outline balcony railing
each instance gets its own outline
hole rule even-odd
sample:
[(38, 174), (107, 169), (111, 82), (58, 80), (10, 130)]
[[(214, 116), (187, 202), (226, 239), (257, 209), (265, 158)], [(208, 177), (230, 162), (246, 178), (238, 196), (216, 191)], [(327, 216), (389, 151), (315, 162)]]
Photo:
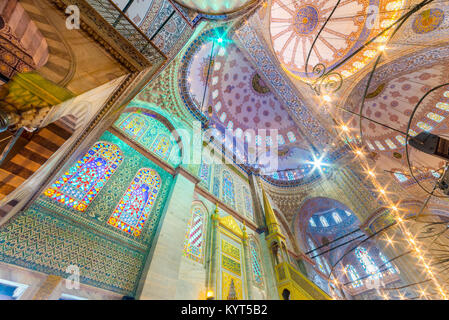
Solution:
[(166, 60), (166, 57), (140, 29), (139, 27), (134, 24), (127, 15), (123, 13), (117, 5), (110, 0), (86, 0), (87, 3), (93, 8), (118, 32), (126, 39), (144, 56), (149, 60), (151, 64), (159, 64), (162, 60)]

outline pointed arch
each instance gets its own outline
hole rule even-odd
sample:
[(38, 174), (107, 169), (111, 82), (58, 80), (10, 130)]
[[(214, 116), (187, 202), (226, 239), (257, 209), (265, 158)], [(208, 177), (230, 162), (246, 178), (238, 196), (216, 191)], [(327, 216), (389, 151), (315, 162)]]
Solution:
[(112, 175), (123, 161), (123, 153), (116, 145), (106, 142), (97, 142), (87, 153), (45, 191), (44, 195), (62, 204), (72, 208), (83, 213), (105, 185)]
[(363, 284), (361, 280), (359, 280), (359, 276), (354, 266), (349, 264), (350, 265), (346, 265), (345, 269), (348, 280), (352, 282), (352, 287), (355, 288), (361, 287)]
[(109, 224), (125, 232), (139, 237), (150, 214), (158, 195), (161, 185), (161, 179), (158, 173), (152, 169), (144, 168), (139, 170), (121, 199), (108, 221)]

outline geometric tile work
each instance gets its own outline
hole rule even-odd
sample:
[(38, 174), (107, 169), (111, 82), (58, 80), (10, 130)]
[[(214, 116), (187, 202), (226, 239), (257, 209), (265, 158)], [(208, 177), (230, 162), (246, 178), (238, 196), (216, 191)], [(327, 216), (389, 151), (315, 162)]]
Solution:
[[(83, 213), (42, 194), (24, 213), (20, 213), (8, 223), (0, 227), (0, 259), (5, 262), (18, 265), (49, 274), (67, 276), (66, 269), (68, 265), (74, 264), (79, 266), (81, 273), (81, 282), (105, 289), (128, 295), (134, 295), (147, 256), (152, 246), (170, 188), (174, 178), (112, 133), (106, 131), (98, 140), (117, 146), (125, 159), (101, 189)], [(149, 211), (139, 237), (123, 232), (107, 222), (138, 172), (141, 168), (148, 168), (155, 171), (160, 177), (160, 187), (153, 205)]]
[(66, 276), (65, 270), (70, 265), (77, 265), (80, 269), (81, 282), (128, 295), (135, 291), (135, 286), (140, 276), (141, 268), (145, 257), (145, 253), (124, 246), (107, 239), (98, 234), (84, 229), (40, 209), (32, 208), (14, 218), (3, 227), (0, 233), (0, 258), (3, 262), (11, 263), (39, 271), (62, 276)]

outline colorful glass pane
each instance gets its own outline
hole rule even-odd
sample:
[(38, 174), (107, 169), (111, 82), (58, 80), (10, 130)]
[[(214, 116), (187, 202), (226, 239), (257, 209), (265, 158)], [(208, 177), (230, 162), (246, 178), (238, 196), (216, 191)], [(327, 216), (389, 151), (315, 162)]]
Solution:
[(390, 139), (386, 139), (385, 142), (389, 147), (391, 149), (396, 149), (397, 147)]
[[(316, 264), (317, 264), (319, 269), (322, 273), (326, 273), (326, 271), (324, 267), (320, 256), (317, 256), (313, 259), (316, 259)], [(307, 238), (307, 240), (310, 250), (313, 251), (316, 249), (315, 245), (311, 239), (309, 238)], [(315, 251), (314, 256), (316, 253)]]
[(316, 224), (313, 218), (310, 218), (309, 221), (310, 226), (315, 227), (316, 227)]
[(445, 97), (449, 98), (449, 91), (445, 91), (443, 94)]
[(44, 192), (45, 195), (58, 202), (79, 211), (84, 212), (122, 162), (123, 160), (123, 155), (120, 149), (116, 145), (104, 142), (98, 142), (74, 165), (66, 172)]
[(341, 223), (342, 221), (342, 220), (339, 214), (337, 213), (339, 212), (334, 211), (332, 214), (333, 220), (334, 218), (335, 223)]
[(244, 200), (245, 204), (245, 210), (246, 214), (250, 219), (254, 220), (254, 215), (253, 211), (252, 200), (249, 192), (247, 188), (245, 187), (243, 187)]
[(202, 184), (206, 186), (207, 187), (209, 187), (209, 173), (210, 167), (208, 164), (204, 163), (202, 163), (200, 169), (200, 177)]
[(262, 285), (263, 283), (262, 273), (261, 268), (260, 261), (259, 257), (256, 243), (252, 239), (250, 243), (251, 245), (251, 262), (255, 281), (258, 285)]
[(369, 149), (374, 150), (375, 150), (374, 146), (368, 141), (366, 142), (369, 148)]
[(123, 231), (138, 237), (141, 233), (145, 223), (157, 198), (158, 193), (161, 186), (161, 179), (156, 170), (144, 168), (139, 170), (121, 199), (108, 221), (109, 224)]
[(352, 283), (352, 287), (355, 288), (361, 287), (363, 284), (361, 280), (359, 280), (359, 276), (357, 272), (353, 266), (351, 265), (347, 265), (345, 268), (348, 278)]
[(193, 260), (198, 262), (202, 262), (203, 255), (204, 239), (204, 224), (203, 222), (204, 218), (204, 213), (199, 206), (192, 209), (192, 216), (189, 224), (185, 242), (184, 252), (185, 256)]
[(397, 138), (396, 139), (401, 145), (405, 145), (406, 143), (406, 141), (404, 137), (400, 135), (399, 135), (395, 137)]
[(380, 253), (379, 256), (384, 265), (382, 269), (387, 269), (390, 274), (394, 274), (398, 272), (397, 271), (396, 269), (392, 264), (392, 263), (388, 261), (388, 259), (382, 254), (384, 253)]
[(327, 220), (326, 217), (322, 216), (320, 216), (319, 219), (323, 227), (328, 227), (329, 225)]
[(233, 179), (228, 171), (223, 171), (223, 201), (233, 207), (235, 207), (235, 195)]
[(158, 136), (154, 142), (152, 150), (154, 153), (160, 157), (165, 160), (169, 157), (171, 150), (172, 146), (170, 140), (170, 139), (167, 135), (160, 134)]
[(291, 143), (294, 143), (296, 141), (296, 137), (294, 133), (292, 132), (288, 132), (287, 135), (288, 138)]
[(278, 143), (279, 145), (283, 145), (285, 144), (285, 140), (283, 136), (279, 134), (277, 137)]
[(405, 175), (401, 173), (396, 172), (394, 173), (395, 177), (400, 181), (398, 182), (404, 182), (408, 180), (408, 179)]
[(125, 118), (119, 126), (119, 128), (126, 132), (127, 134), (137, 140), (138, 139), (145, 133), (149, 126), (149, 124), (147, 120), (142, 116), (134, 113), (132, 113), (126, 118)]
[(374, 142), (379, 149), (380, 150), (382, 151), (386, 149), (385, 148), (381, 143), (381, 142), (376, 140), (375, 142), (374, 140)]
[(417, 134), (417, 132), (411, 129), (409, 129), (409, 136), (415, 137)]
[(449, 111), (449, 104), (447, 103), (442, 102), (438, 102), (436, 105), (437, 108), (444, 111)]
[(363, 267), (367, 275), (372, 275), (369, 277), (374, 278), (378, 278), (382, 276), (381, 273), (378, 272), (378, 268), (369, 254), (366, 250), (366, 249), (362, 247), (358, 247), (355, 251), (356, 256)]
[(428, 118), (438, 123), (442, 122), (445, 118), (445, 117), (435, 113), (431, 112), (430, 111), (427, 115), (427, 119)]
[(417, 123), (417, 126), (421, 129), (425, 131), (429, 131), (433, 129), (433, 127), (428, 124), (424, 122), (421, 121)]

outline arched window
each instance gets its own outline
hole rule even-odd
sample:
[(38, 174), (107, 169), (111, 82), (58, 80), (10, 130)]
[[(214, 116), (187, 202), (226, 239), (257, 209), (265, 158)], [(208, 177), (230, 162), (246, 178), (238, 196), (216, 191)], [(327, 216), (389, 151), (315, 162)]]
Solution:
[(161, 179), (156, 170), (144, 168), (139, 170), (126, 191), (108, 221), (109, 224), (123, 231), (136, 236), (140, 235), (155, 202), (161, 185)]
[(58, 180), (51, 185), (43, 194), (67, 206), (79, 211), (84, 212), (116, 170), (123, 160), (123, 155), (120, 149), (116, 145), (105, 142), (98, 142), (73, 166)]
[(359, 261), (363, 267), (366, 273), (366, 274), (371, 275), (371, 278), (378, 278), (382, 276), (381, 273), (378, 272), (378, 268), (369, 254), (366, 250), (366, 249), (362, 247), (358, 247), (355, 252), (356, 255)]
[(172, 147), (172, 145), (169, 137), (163, 134), (159, 134), (153, 144), (152, 151), (157, 155), (163, 159), (166, 160), (169, 158)]
[(245, 187), (243, 187), (244, 200), (245, 204), (245, 210), (246, 214), (250, 219), (254, 220), (254, 217), (253, 208), (251, 196), (247, 188)]
[(360, 279), (359, 281), (359, 276), (355, 268), (351, 265), (346, 265), (345, 269), (347, 277), (348, 277), (349, 281), (353, 282), (352, 283), (352, 287), (355, 288), (361, 287), (363, 284), (363, 283)]
[(230, 173), (227, 171), (223, 171), (223, 201), (233, 207), (235, 207), (235, 196), (234, 185), (233, 180)]
[(259, 251), (257, 245), (254, 240), (250, 240), (250, 245), (251, 255), (250, 253), (251, 259), (251, 263), (253, 271), (254, 278), (257, 285), (262, 286), (263, 284), (263, 279), (259, 255)]
[(137, 140), (142, 137), (142, 136), (147, 130), (149, 126), (149, 122), (144, 118), (146, 117), (136, 114), (132, 113), (127, 117), (125, 118), (119, 126), (119, 128), (126, 132), (129, 136)]
[(320, 216), (319, 219), (323, 227), (328, 227), (329, 225), (327, 220), (324, 216)]
[(381, 253), (380, 251), (379, 256), (384, 265), (382, 268), (382, 269), (386, 269), (392, 274), (398, 273), (397, 272), (396, 268), (392, 265), (392, 263), (388, 261), (388, 259), (384, 256), (382, 252)]
[(310, 226), (315, 227), (316, 227), (316, 224), (312, 216), (309, 220), (309, 222)]
[(345, 212), (347, 216), (351, 216), (352, 214), (350, 211), (346, 210), (345, 211)]
[(195, 261), (202, 263), (203, 259), (204, 237), (204, 224), (205, 210), (201, 207), (197, 205), (192, 208), (191, 211), (192, 215), (189, 223), (185, 241), (184, 250), (184, 255), (189, 258)]
[[(322, 273), (326, 274), (326, 270), (328, 267), (328, 265), (326, 269), (323, 264), (320, 256), (318, 256), (314, 258), (319, 269)], [(316, 249), (314, 242), (309, 238), (307, 238), (307, 240), (309, 247), (311, 251)], [(312, 255), (315, 256), (317, 253), (317, 251), (313, 251)]]
[(340, 216), (337, 211), (334, 211), (332, 214), (333, 220), (334, 218), (335, 223), (341, 223), (342, 221), (341, 217)]

